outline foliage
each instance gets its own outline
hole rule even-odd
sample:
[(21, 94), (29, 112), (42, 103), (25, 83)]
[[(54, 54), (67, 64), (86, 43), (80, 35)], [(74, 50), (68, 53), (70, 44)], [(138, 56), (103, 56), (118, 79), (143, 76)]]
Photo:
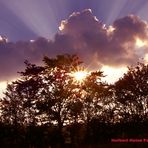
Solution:
[[(80, 82), (75, 80), (72, 73), (85, 69), (80, 60), (76, 55), (70, 55), (67, 54), (63, 55), (59, 55), (55, 58), (44, 57), (42, 66), (38, 66), (25, 61), (26, 69), (22, 72), (20, 72), (20, 78), (8, 85), (4, 97), (0, 100), (1, 118), (0, 133), (4, 133), (0, 135), (1, 143), (8, 148), (11, 144), (15, 147), (20, 147), (21, 144), (25, 147), (63, 147), (71, 144), (75, 147), (81, 146), (83, 148), (86, 143), (109, 142), (112, 137), (121, 137), (125, 138), (131, 136), (136, 136), (138, 137), (142, 135), (148, 136), (147, 133), (148, 132), (147, 125), (148, 120), (147, 116), (148, 106), (148, 65), (139, 63), (134, 67), (130, 67), (127, 73), (118, 81), (114, 84), (110, 85), (101, 81), (101, 77), (104, 77), (102, 71), (97, 71), (88, 73), (85, 79)], [(135, 126), (131, 126), (134, 124), (135, 122)]]
[(123, 105), (123, 115), (126, 119), (128, 115), (129, 116), (128, 118), (132, 118), (134, 118), (130, 120), (144, 120), (147, 118), (148, 104), (148, 65), (146, 65), (142, 63), (138, 63), (137, 66), (133, 67), (129, 67), (129, 71), (124, 76), (124, 77), (119, 80), (115, 85), (115, 91), (117, 100)]

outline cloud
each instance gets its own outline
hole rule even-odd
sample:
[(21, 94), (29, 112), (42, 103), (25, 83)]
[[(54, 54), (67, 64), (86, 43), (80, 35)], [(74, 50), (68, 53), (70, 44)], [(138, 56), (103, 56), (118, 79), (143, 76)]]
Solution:
[[(17, 76), (17, 72), (24, 69), (24, 62), (26, 59), (30, 61), (35, 62), (41, 61), (43, 54), (46, 54), (47, 52), (49, 43), (47, 39), (41, 38), (40, 38), (33, 42), (29, 41), (23, 42), (25, 41), (19, 41), (15, 43), (9, 42), (7, 42), (7, 39), (3, 37), (1, 37), (0, 44), (0, 81), (5, 80), (9, 80), (13, 79)], [(49, 51), (48, 52), (49, 54)]]
[(8, 80), (16, 77), (16, 72), (23, 70), (23, 63), (26, 59), (34, 63), (39, 63), (42, 59), (44, 55), (52, 56), (52, 57), (58, 54), (62, 54), (66, 53), (73, 54), (78, 54), (86, 64), (91, 66), (89, 67), (97, 67), (101, 65), (118, 66), (130, 65), (138, 61), (138, 60), (142, 55), (147, 53), (147, 44), (140, 44), (144, 47), (136, 46), (136, 40), (142, 41), (147, 42), (147, 36), (148, 26), (147, 22), (143, 21), (139, 17), (132, 15), (126, 16), (117, 20), (115, 20), (112, 26), (107, 26), (97, 19), (92, 13), (91, 9), (87, 9), (81, 12), (75, 12), (70, 15), (68, 19), (62, 21), (59, 27), (59, 32), (56, 33), (54, 39), (50, 40), (43, 38), (39, 38), (33, 41), (19, 41), (15, 43), (9, 42), (8, 43), (7, 38), (1, 36), (0, 39), (0, 81), (4, 80)]
[(92, 14), (91, 10), (87, 9), (89, 10), (85, 10), (80, 13), (74, 13), (66, 20), (62, 21), (60, 28), (62, 34), (71, 36), (72, 43), (74, 43), (73, 48), (80, 53), (85, 55), (86, 59), (95, 59), (96, 62), (102, 64), (112, 65), (112, 66), (132, 64), (139, 59), (139, 56), (134, 49), (135, 49), (135, 43), (137, 38), (143, 40), (147, 39), (147, 22), (142, 21), (139, 17), (132, 15), (126, 16), (122, 18), (115, 21), (112, 26), (107, 27), (102, 23)]

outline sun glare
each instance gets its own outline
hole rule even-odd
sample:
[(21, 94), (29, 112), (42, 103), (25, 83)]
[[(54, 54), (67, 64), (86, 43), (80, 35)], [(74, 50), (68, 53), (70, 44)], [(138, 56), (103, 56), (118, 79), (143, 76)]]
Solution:
[(59, 27), (60, 32), (61, 31), (64, 30), (65, 25), (65, 21), (62, 21), (60, 26)]
[(136, 44), (136, 47), (140, 48), (146, 45), (146, 42), (138, 38), (136, 40), (135, 46)]
[(122, 77), (124, 73), (126, 73), (128, 69), (127, 68), (127, 67), (114, 68), (114, 67), (107, 66), (103, 66), (101, 70), (102, 70), (104, 75), (106, 75), (103, 79), (102, 77), (102, 81), (105, 81), (109, 83), (113, 83), (117, 81), (120, 77)]
[(7, 86), (7, 82), (3, 81), (5, 82), (0, 82), (0, 96), (3, 96), (3, 92), (5, 91)]
[(73, 73), (72, 74), (72, 75), (76, 81), (80, 82), (84, 81), (88, 73), (85, 71), (77, 71)]
[(144, 59), (144, 61), (147, 65), (148, 63), (148, 54), (145, 54)]
[(109, 26), (107, 31), (109, 35), (111, 33), (116, 29), (113, 27), (113, 26)]

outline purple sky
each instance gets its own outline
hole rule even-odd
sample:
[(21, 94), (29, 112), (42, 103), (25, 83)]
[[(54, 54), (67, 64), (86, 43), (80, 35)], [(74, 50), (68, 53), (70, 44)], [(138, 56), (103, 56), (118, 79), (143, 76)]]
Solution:
[(20, 0), (0, 0), (0, 34), (8, 37), (10, 41), (26, 40), (35, 39), (39, 36), (48, 38), (52, 38), (57, 31), (58, 31), (58, 27), (62, 19), (66, 19), (72, 12), (76, 11), (81, 11), (88, 8), (92, 9), (94, 15), (105, 24), (111, 24), (118, 18), (120, 18), (129, 14), (139, 15), (143, 19), (148, 20), (147, 12), (148, 6), (148, 0), (59, 0)]
[[(89, 67), (90, 68), (98, 68), (104, 65), (115, 67), (125, 66), (133, 64), (139, 60), (139, 58), (144, 58), (147, 53), (147, 25), (148, 17), (147, 13), (148, 7), (148, 0), (20, 0), (0, 0), (0, 34), (2, 37), (0, 43), (0, 81), (7, 81), (16, 78), (17, 72), (24, 68), (24, 60), (28, 60), (35, 63), (39, 63), (42, 59), (44, 55), (53, 56), (60, 54), (67, 53), (78, 54)], [(136, 47), (137, 39), (141, 45)], [(4, 37), (8, 38), (7, 42)], [(29, 40), (35, 40), (32, 42)]]

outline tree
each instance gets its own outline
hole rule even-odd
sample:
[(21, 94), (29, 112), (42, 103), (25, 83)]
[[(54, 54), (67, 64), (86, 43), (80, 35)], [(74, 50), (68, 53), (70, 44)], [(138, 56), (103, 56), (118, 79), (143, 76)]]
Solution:
[[(114, 122), (115, 104), (116, 103), (113, 97), (113, 92), (111, 87), (107, 84), (101, 81), (101, 77), (103, 77), (103, 72), (99, 71), (88, 73), (87, 74), (83, 81), (77, 81), (73, 74), (81, 70), (85, 70), (85, 68), (81, 66), (82, 63), (76, 55), (59, 55), (55, 58), (44, 57), (42, 66), (38, 66), (25, 61), (26, 67), (24, 71), (20, 73), (20, 78), (13, 82), (12, 84), (8, 85), (5, 97), (1, 100), (2, 118), (5, 123), (7, 122), (13, 125), (17, 125), (19, 124), (27, 130), (26, 137), (31, 140), (31, 137), (33, 137), (33, 142), (36, 137), (34, 133), (41, 128), (45, 130), (42, 134), (49, 131), (49, 126), (51, 131), (56, 134), (56, 141), (61, 143), (61, 148), (64, 143), (64, 137), (65, 131), (64, 131), (67, 127), (71, 127), (71, 138), (72, 142), (77, 143), (79, 142), (77, 131), (81, 127), (81, 123), (84, 125), (83, 128), (85, 127), (87, 135), (92, 135), (92, 126), (89, 124), (95, 119), (99, 119), (103, 123)], [(84, 130), (82, 136), (85, 133)]]
[(115, 90), (116, 98), (122, 105), (121, 115), (124, 119), (129, 120), (143, 120), (147, 118), (148, 100), (148, 65), (142, 63), (138, 63), (137, 66), (133, 67), (129, 67), (129, 69), (127, 73), (123, 75), (125, 76), (119, 80), (119, 81), (115, 83)]
[(84, 117), (87, 125), (89, 123), (92, 118), (97, 117), (97, 115), (100, 111), (101, 107), (102, 108), (100, 104), (99, 104), (101, 100), (101, 96), (102, 96), (104, 90), (104, 86), (102, 82), (100, 81), (103, 76), (103, 72), (100, 71), (96, 72), (91, 72), (90, 76), (89, 74), (85, 81), (83, 88), (84, 88), (85, 94), (83, 99), (84, 109)]
[(12, 82), (14, 83), (8, 85), (7, 88), (6, 93), (5, 91), (5, 95), (1, 100), (1, 114), (2, 122), (4, 122), (6, 124), (10, 124), (15, 126), (16, 128), (18, 124), (19, 125), (23, 125), (22, 124), (24, 120), (24, 115), (22, 111), (22, 102), (16, 90), (17, 88), (17, 86), (15, 82)]
[(45, 68), (45, 69), (41, 74), (42, 80), (42, 84), (43, 88), (41, 92), (41, 96), (42, 100), (38, 102), (37, 101), (37, 106), (40, 111), (41, 114), (44, 115), (43, 114), (48, 117), (48, 120), (51, 120), (53, 124), (57, 124), (58, 129), (59, 131), (60, 139), (63, 139), (62, 134), (63, 124), (68, 124), (70, 120), (69, 117), (69, 111), (68, 113), (69, 108), (69, 104), (72, 100), (73, 99), (72, 95), (73, 91), (72, 91), (74, 86), (73, 84), (73, 80), (70, 74), (74, 71), (77, 70), (78, 67), (81, 63), (78, 57), (74, 55), (70, 56), (71, 55), (60, 55), (55, 58), (56, 59), (51, 59), (47, 57), (44, 58)]
[(35, 65), (30, 63), (27, 61), (25, 61), (26, 68), (24, 72), (19, 72), (21, 76), (21, 78), (15, 82), (17, 86), (17, 88), (16, 90), (18, 94), (21, 99), (23, 106), (23, 110), (25, 118), (25, 121), (24, 121), (26, 125), (37, 124), (41, 124), (42, 120), (37, 115), (37, 113), (40, 111), (37, 109), (36, 102), (38, 102), (40, 99), (40, 92), (42, 89), (42, 79), (40, 75), (40, 74), (44, 69), (44, 67), (38, 66)]

